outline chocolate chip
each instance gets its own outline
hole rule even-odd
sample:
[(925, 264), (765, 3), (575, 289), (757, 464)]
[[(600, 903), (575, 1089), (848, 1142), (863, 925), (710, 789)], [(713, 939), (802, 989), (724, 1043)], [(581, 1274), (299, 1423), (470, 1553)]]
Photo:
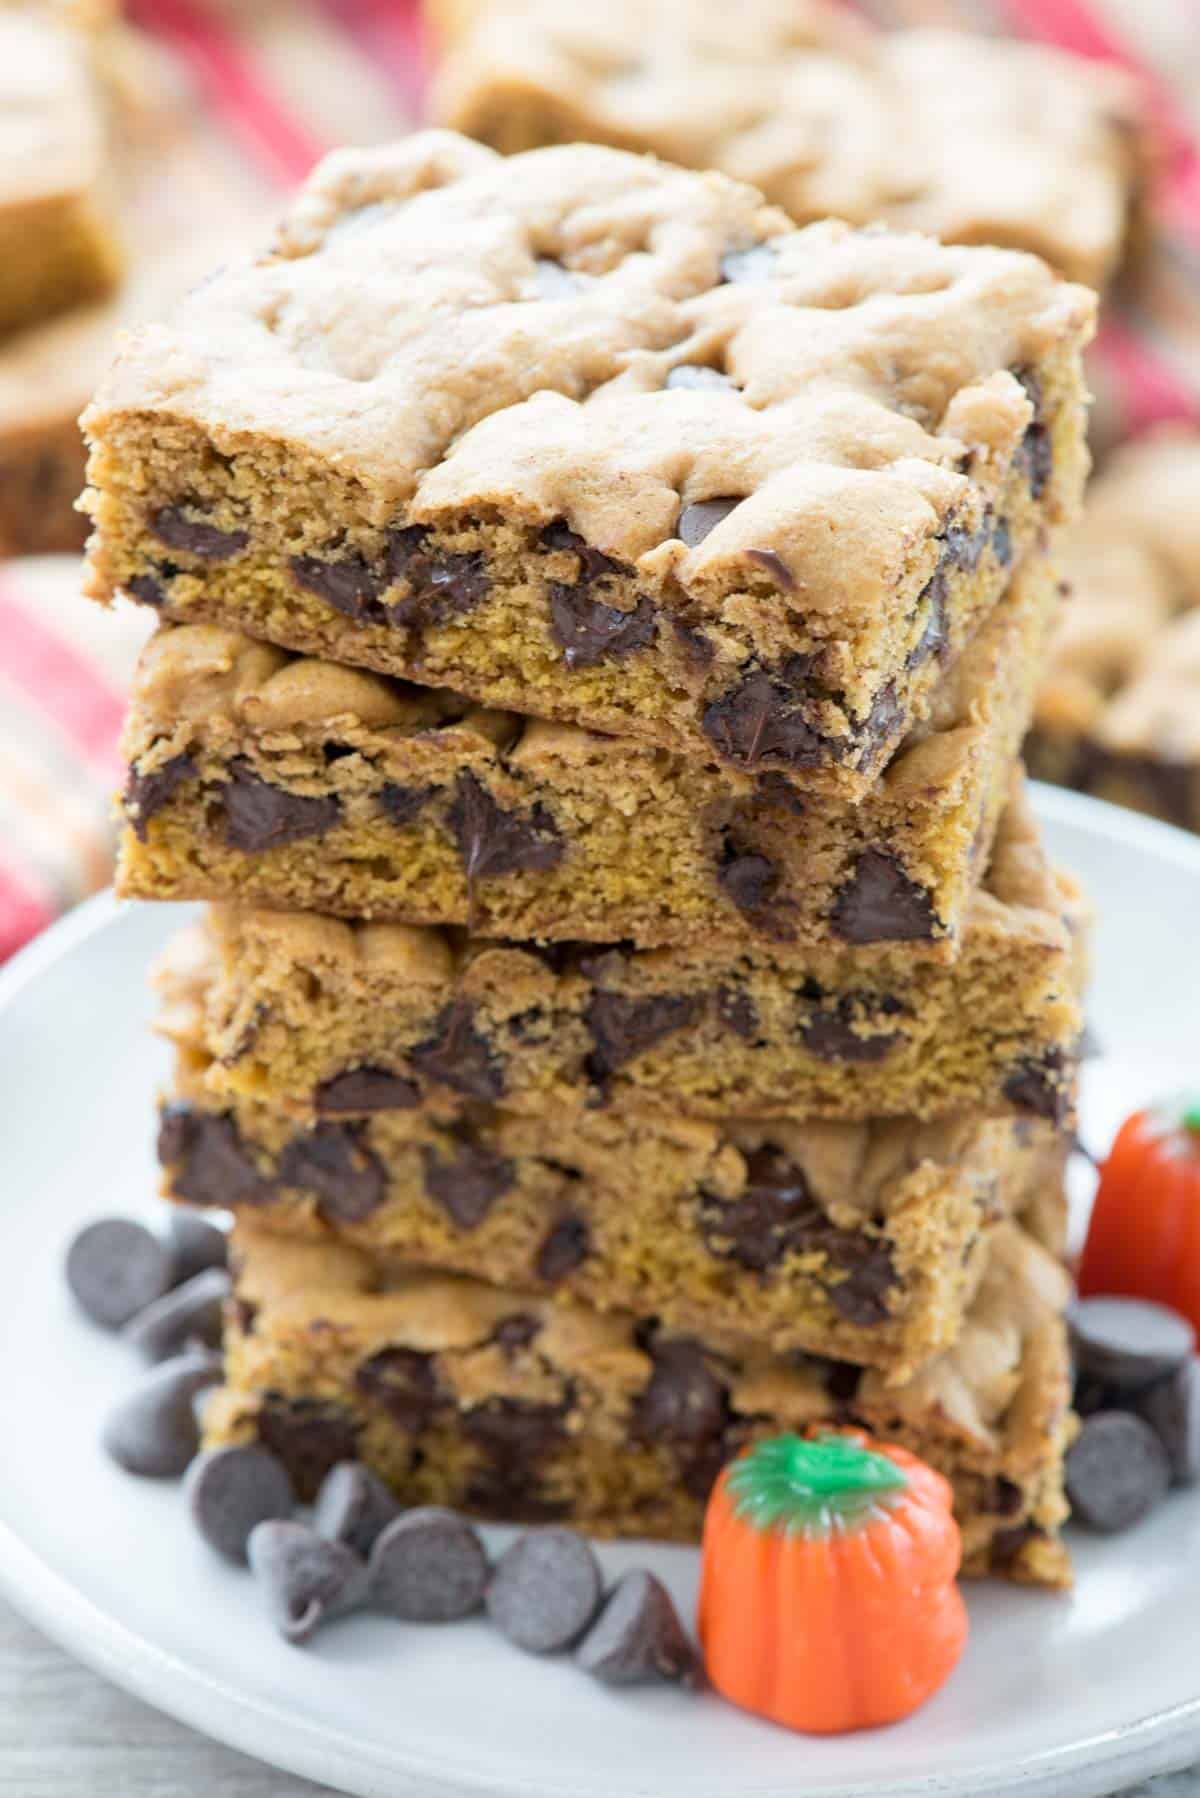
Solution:
[(231, 1279), (223, 1269), (210, 1268), (193, 1276), (140, 1311), (125, 1325), (122, 1333), (125, 1340), (149, 1362), (162, 1362), (196, 1345), (212, 1349), (220, 1347), (224, 1305), (231, 1292)]
[(806, 802), (787, 777), (778, 771), (768, 770), (756, 776), (755, 787), (758, 798), (764, 804), (780, 808), (797, 817), (806, 815)]
[(68, 1246), (64, 1274), (74, 1300), (91, 1320), (105, 1328), (117, 1330), (167, 1292), (173, 1279), (169, 1249), (153, 1232), (132, 1220), (114, 1217), (97, 1220), (79, 1231)]
[(1075, 1518), (1097, 1530), (1111, 1534), (1132, 1526), (1165, 1496), (1170, 1482), (1170, 1468), (1166, 1451), (1151, 1426), (1141, 1418), (1125, 1411), (1104, 1411), (1086, 1418), (1065, 1462), (1065, 1484)]
[(779, 870), (770, 859), (759, 853), (737, 853), (727, 842), (722, 862), (717, 871), (717, 883), (727, 898), (743, 913), (752, 914), (765, 908), (775, 895), (779, 884)]
[(419, 1104), (419, 1092), (416, 1084), (386, 1069), (365, 1065), (326, 1080), (315, 1089), (314, 1099), (316, 1112), (323, 1116), (351, 1115), (391, 1110), (413, 1109)]
[(1053, 468), (1053, 446), (1049, 429), (1036, 421), (1028, 427), (1014, 455), (1014, 466), (1026, 476), (1033, 499), (1041, 498), (1050, 480)]
[(716, 995), (716, 1005), (718, 1018), (723, 1025), (744, 1040), (751, 1041), (757, 1036), (759, 1023), (756, 1009), (752, 1000), (743, 987), (719, 986)]
[(287, 1469), (299, 1499), (312, 1500), (332, 1465), (356, 1458), (356, 1430), (353, 1420), (337, 1406), (320, 1401), (267, 1394), (260, 1405), (256, 1421), (259, 1442), (274, 1453)]
[(796, 580), (790, 567), (778, 553), (769, 549), (751, 548), (746, 551), (747, 559), (764, 569), (775, 583), (786, 592), (791, 593), (796, 592)]
[(124, 584), (124, 590), (133, 600), (159, 610), (168, 603), (164, 581), (173, 577), (179, 570), (172, 568), (169, 576), (144, 573), (129, 577)]
[(569, 1214), (558, 1221), (544, 1239), (535, 1258), (534, 1269), (537, 1278), (548, 1283), (557, 1283), (575, 1271), (587, 1257), (590, 1247), (590, 1231), (586, 1218)]
[(276, 1196), (273, 1184), (262, 1177), (244, 1145), (234, 1119), (229, 1115), (200, 1112), (184, 1102), (167, 1106), (162, 1110), (158, 1140), (158, 1161), (171, 1172), (171, 1194), (205, 1208), (230, 1208), (268, 1203)]
[(365, 1603), (368, 1577), (362, 1560), (342, 1543), (324, 1538), (305, 1523), (271, 1519), (255, 1526), (247, 1544), (247, 1558), (254, 1576), (264, 1590), (273, 1619), (285, 1640), (296, 1645), (307, 1643), (322, 1622), (343, 1615)]
[(149, 773), (141, 774), (135, 766), (130, 768), (122, 798), (123, 805), (138, 841), (146, 841), (148, 823), (170, 800), (181, 785), (198, 775), (198, 766), (189, 754), (178, 754)]
[(434, 787), (411, 787), (389, 782), (378, 788), (376, 796), (379, 805), (394, 825), (404, 826), (414, 821), (437, 791)]
[(357, 622), (383, 622), (384, 614), (379, 601), (385, 585), (385, 577), (360, 554), (352, 553), (340, 558), (320, 558), (309, 555), (292, 557), (289, 564), (292, 575), (300, 587), (313, 593), (343, 615)]
[(645, 1053), (667, 1037), (691, 1023), (699, 1011), (699, 1000), (689, 995), (660, 995), (641, 997), (596, 989), (592, 994), (585, 1009), (585, 1022), (596, 1046), (588, 1064), (593, 1079), (602, 1081), (618, 1068)]
[(551, 1528), (522, 1535), (500, 1558), (488, 1586), (486, 1600), (489, 1618), (507, 1639), (526, 1652), (542, 1654), (565, 1650), (584, 1633), (599, 1607), (602, 1589), (601, 1570), (589, 1542), (568, 1529)]
[(195, 1414), (195, 1400), (201, 1390), (220, 1383), (223, 1369), (220, 1357), (204, 1351), (191, 1351), (154, 1367), (109, 1414), (103, 1426), (101, 1440), (106, 1451), (124, 1470), (144, 1477), (167, 1478), (180, 1476), (199, 1449), (199, 1432)]
[(504, 1074), (485, 1037), (475, 1028), (473, 1007), (466, 1000), (458, 1000), (445, 1007), (435, 1020), (430, 1036), (414, 1047), (409, 1056), (412, 1066), (427, 1078), (473, 1098), (495, 1101), (503, 1095), (505, 1088)]
[(946, 576), (940, 568), (922, 592), (918, 604), (926, 603), (928, 608), (925, 626), (920, 637), (907, 657), (906, 666), (910, 668), (917, 667), (935, 656), (944, 656), (949, 646), (946, 609)]
[(1012, 1516), (1020, 1512), (1024, 1503), (1024, 1494), (1021, 1487), (1011, 1480), (1003, 1476), (997, 1476), (990, 1482), (981, 1507), (990, 1513), (1003, 1516)]
[[(945, 574), (947, 570), (959, 568), (974, 571), (978, 566), (985, 550), (993, 539), (993, 518), (989, 507), (978, 526), (971, 528), (951, 521), (944, 530), (938, 572), (942, 577), (941, 589), (938, 595), (939, 609), (943, 609), (946, 595)], [(937, 574), (929, 586), (935, 585)]]
[(336, 795), (309, 796), (292, 793), (259, 777), (246, 759), (239, 757), (230, 763), (231, 780), (222, 788), (220, 796), (225, 818), (225, 839), (228, 847), (254, 853), (328, 833), (340, 821), (341, 805)]
[(563, 651), (563, 659), (569, 669), (593, 666), (608, 657), (623, 658), (646, 646), (654, 638), (657, 628), (657, 612), (650, 599), (640, 598), (632, 611), (621, 610), (592, 598), (583, 589), (551, 583), (550, 606), (552, 634)]
[(1105, 1295), (1076, 1300), (1069, 1309), (1068, 1319), (1076, 1368), (1080, 1374), (1101, 1382), (1115, 1393), (1135, 1393), (1170, 1375), (1189, 1362), (1196, 1349), (1196, 1334), (1188, 1319), (1165, 1306), (1137, 1298)]
[(436, 1376), (431, 1356), (416, 1350), (394, 1347), (382, 1350), (361, 1364), (355, 1371), (355, 1384), (360, 1393), (381, 1406), (393, 1423), (410, 1435), (417, 1435), (429, 1427), (439, 1402)]
[(343, 1462), (332, 1468), (323, 1480), (314, 1505), (313, 1524), (318, 1533), (328, 1539), (343, 1542), (365, 1561), (382, 1532), (401, 1514), (400, 1506), (384, 1483), (371, 1469), (359, 1462)]
[(209, 1545), (228, 1560), (244, 1565), (250, 1533), (262, 1522), (289, 1518), (294, 1508), (294, 1497), (288, 1473), (278, 1458), (260, 1445), (251, 1444), (220, 1447), (203, 1453), (189, 1469), (184, 1492), (194, 1525)]
[(528, 1313), (517, 1313), (501, 1320), (493, 1332), (491, 1340), (511, 1358), (521, 1349), (529, 1346), (536, 1338), (542, 1328), (539, 1319)]
[(676, 526), (676, 536), (689, 548), (697, 547), (741, 502), (739, 497), (717, 498), (690, 504), (681, 511)]
[(654, 1368), (649, 1383), (636, 1400), (633, 1412), (633, 1430), (641, 1440), (691, 1446), (703, 1445), (723, 1433), (729, 1418), (726, 1388), (708, 1366), (701, 1344), (689, 1337), (682, 1336), (659, 1340), (649, 1349)]
[(576, 1651), (579, 1667), (607, 1685), (624, 1686), (660, 1681), (694, 1686), (701, 1682), (700, 1657), (685, 1632), (669, 1593), (658, 1578), (648, 1571), (635, 1569), (622, 1575)]
[(489, 1569), (487, 1556), (477, 1532), (454, 1512), (434, 1505), (412, 1509), (387, 1526), (372, 1547), (369, 1563), (371, 1603), (403, 1621), (438, 1623), (464, 1618), (481, 1608), (488, 1583)]
[(592, 584), (610, 575), (629, 576), (634, 572), (629, 566), (605, 554), (590, 544), (567, 525), (565, 520), (559, 519), (544, 527), (538, 538), (543, 548), (556, 552), (567, 551), (579, 558), (575, 586)]
[(551, 814), (539, 803), (526, 813), (504, 810), (471, 771), (462, 771), (457, 777), (454, 800), (447, 813), (448, 826), (458, 846), (468, 884), (473, 880), (520, 871), (544, 871), (558, 865), (565, 848)]
[(327, 1123), (290, 1139), (279, 1156), (279, 1177), (282, 1184), (316, 1193), (320, 1215), (348, 1223), (362, 1221), (382, 1205), (386, 1192), (386, 1176), (381, 1162), (360, 1138), (360, 1128), (346, 1124)]
[(387, 616), (393, 624), (420, 630), (442, 626), (469, 612), (489, 594), (492, 585), (483, 555), (477, 552), (453, 553), (430, 550), (426, 528), (411, 526), (389, 532), (388, 585), (404, 580), (408, 589), (406, 596), (388, 603)]
[(846, 994), (834, 1008), (819, 1008), (810, 1013), (799, 1029), (801, 1041), (810, 1053), (824, 1060), (869, 1063), (883, 1060), (901, 1040), (899, 1034), (890, 1032), (859, 1034), (855, 1027), (856, 1020), (853, 1000)]
[(763, 282), (771, 279), (775, 272), (777, 253), (774, 245), (769, 242), (754, 245), (746, 249), (725, 252), (719, 264), (722, 281), (729, 283)]
[(1134, 1408), (1156, 1433), (1167, 1455), (1173, 1484), (1190, 1486), (1200, 1481), (1200, 1363), (1190, 1358), (1181, 1367), (1134, 1400)]
[(249, 533), (242, 530), (224, 531), (201, 518), (190, 517), (184, 506), (173, 505), (161, 508), (153, 514), (149, 524), (152, 532), (170, 548), (186, 552), (204, 560), (218, 562), (227, 560), (245, 550), (249, 542)]
[(676, 615), (671, 615), (670, 623), (678, 644), (687, 660), (697, 668), (702, 669), (711, 665), (715, 655), (713, 642), (702, 629), (688, 624)]
[(745, 1183), (739, 1197), (725, 1200), (707, 1191), (700, 1194), (700, 1226), (709, 1250), (716, 1255), (731, 1258), (753, 1271), (765, 1272), (788, 1254), (822, 1253), (832, 1273), (843, 1276), (827, 1284), (829, 1303), (850, 1322), (867, 1327), (887, 1320), (891, 1313), (885, 1299), (897, 1281), (888, 1245), (864, 1231), (838, 1228), (814, 1200), (802, 1170), (781, 1149), (766, 1143), (745, 1157)]
[(539, 258), (534, 261), (534, 276), (539, 300), (559, 300), (576, 296), (586, 286), (583, 277), (565, 267), (559, 261), (548, 258)]
[(516, 1179), (515, 1163), (468, 1136), (464, 1125), (450, 1155), (444, 1155), (431, 1146), (422, 1150), (424, 1184), (429, 1194), (461, 1230), (471, 1230), (479, 1226), (497, 1200), (512, 1188)]
[[(682, 364), (670, 370), (663, 385), (670, 390), (730, 391), (735, 388), (735, 383), (729, 375), (717, 369), (705, 366)], [(678, 533), (685, 543), (692, 541), (680, 529)]]
[(527, 1476), (527, 1470), (558, 1446), (565, 1434), (565, 1405), (508, 1398), (491, 1398), (463, 1412), (461, 1418), (462, 1430), (504, 1474), (511, 1485), (518, 1487)]
[(1053, 1049), (1038, 1059), (1030, 1058), (1021, 1059), (1007, 1078), (1003, 1088), (1004, 1097), (1013, 1105), (1058, 1124), (1064, 1123), (1072, 1110), (1072, 1095), (1070, 1082), (1062, 1079), (1068, 1060), (1061, 1050)]
[(767, 756), (777, 757), (796, 769), (825, 766), (833, 757), (833, 745), (812, 727), (803, 714), (802, 705), (810, 696), (803, 684), (809, 665), (806, 657), (792, 657), (777, 678), (760, 669), (708, 705), (702, 716), (701, 727), (721, 757), (737, 767), (754, 768)]
[(228, 1238), (227, 1233), (193, 1211), (177, 1206), (171, 1208), (166, 1231), (166, 1241), (171, 1264), (172, 1284), (178, 1285), (209, 1269), (224, 1269), (228, 1263)]
[(845, 942), (864, 944), (882, 941), (932, 941), (937, 921), (929, 891), (912, 879), (897, 856), (887, 850), (871, 848), (860, 853), (850, 876), (837, 893), (830, 915), (831, 931)]
[(1009, 520), (1002, 516), (995, 520), (992, 531), (992, 551), (1001, 566), (1010, 566), (1013, 555), (1013, 550)]

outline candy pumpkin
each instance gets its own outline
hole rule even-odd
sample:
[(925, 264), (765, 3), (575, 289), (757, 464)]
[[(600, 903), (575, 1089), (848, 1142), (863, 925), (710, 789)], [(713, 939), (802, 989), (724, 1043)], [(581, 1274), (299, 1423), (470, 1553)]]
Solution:
[(709, 1677), (716, 1690), (737, 1705), (794, 1729), (817, 1733), (848, 1731), (888, 1723), (911, 1713), (941, 1686), (959, 1659), (968, 1632), (965, 1607), (955, 1582), (962, 1551), (947, 1481), (904, 1449), (876, 1442), (858, 1432), (826, 1433), (807, 1438), (789, 1434), (764, 1439), (723, 1470), (709, 1502), (705, 1523), (698, 1625)]
[(1079, 1287), (1082, 1295), (1119, 1294), (1156, 1300), (1184, 1315), (1200, 1330), (1200, 1095), (1167, 1100), (1133, 1114), (1124, 1123), (1100, 1172), (1099, 1184), (1079, 1269)]

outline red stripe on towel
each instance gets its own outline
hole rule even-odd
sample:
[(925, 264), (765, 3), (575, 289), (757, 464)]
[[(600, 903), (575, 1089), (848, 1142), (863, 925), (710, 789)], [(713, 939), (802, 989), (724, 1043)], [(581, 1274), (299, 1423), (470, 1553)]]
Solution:
[(195, 0), (130, 0), (130, 11), (136, 22), (168, 43), (191, 70), (209, 100), (237, 132), (269, 174), (286, 187), (303, 179), (329, 147), (314, 137), (275, 94), (237, 37)]
[(428, 75), (427, 45), (420, 0), (321, 0), (326, 13), (356, 44), (367, 58), (382, 67), (398, 90), (415, 124), (423, 119)]
[(109, 778), (117, 764), (116, 747), (124, 711), (123, 699), (107, 680), (62, 637), (47, 629), (30, 609), (18, 602), (0, 576), (0, 641), (3, 645), (5, 675), (55, 724), (87, 761)]

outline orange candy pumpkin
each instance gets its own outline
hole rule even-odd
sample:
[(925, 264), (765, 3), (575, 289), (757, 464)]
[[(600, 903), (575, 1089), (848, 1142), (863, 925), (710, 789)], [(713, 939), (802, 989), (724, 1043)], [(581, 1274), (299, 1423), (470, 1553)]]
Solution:
[(967, 1635), (967, 1614), (955, 1580), (961, 1557), (961, 1538), (952, 1514), (949, 1484), (909, 1452), (850, 1431), (808, 1437), (781, 1435), (756, 1443), (721, 1473), (710, 1499), (705, 1522), (698, 1625), (709, 1677), (715, 1688), (733, 1703), (793, 1729), (816, 1733), (840, 1732), (890, 1723), (913, 1712), (942, 1685), (960, 1657)]
[(1200, 1096), (1169, 1100), (1131, 1115), (1123, 1125), (1103, 1166), (1079, 1270), (1079, 1289), (1083, 1295), (1118, 1294), (1155, 1300), (1185, 1315), (1200, 1331)]

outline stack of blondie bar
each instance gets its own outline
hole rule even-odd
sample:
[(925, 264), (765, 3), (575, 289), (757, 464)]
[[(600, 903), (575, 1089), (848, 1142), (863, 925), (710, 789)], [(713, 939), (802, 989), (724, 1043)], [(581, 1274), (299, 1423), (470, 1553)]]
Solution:
[(231, 266), (125, 348), (90, 411), (94, 595), (128, 594), (160, 613), (132, 700), (121, 889), (132, 896), (214, 902), (173, 948), (161, 976), (178, 1073), (161, 1117), (160, 1156), (173, 1197), (233, 1210), (236, 1291), (209, 1438), (266, 1442), (307, 1492), (334, 1461), (360, 1455), (407, 1496), (507, 1517), (570, 1517), (589, 1529), (691, 1538), (717, 1467), (756, 1434), (832, 1420), (859, 1424), (924, 1456), (953, 1480), (969, 1570), (1063, 1581), (1061, 1457), (1069, 1426), (1061, 1186), (1080, 1026), (1080, 895), (1045, 859), (1016, 760), (1059, 596), (1050, 532), (1076, 512), (1085, 465), (1080, 359), (1094, 300), (1027, 254), (825, 222), (798, 229), (751, 189), (605, 148), (569, 146), (504, 159), (465, 139), (434, 133), (326, 161), (301, 194), (268, 254)]

